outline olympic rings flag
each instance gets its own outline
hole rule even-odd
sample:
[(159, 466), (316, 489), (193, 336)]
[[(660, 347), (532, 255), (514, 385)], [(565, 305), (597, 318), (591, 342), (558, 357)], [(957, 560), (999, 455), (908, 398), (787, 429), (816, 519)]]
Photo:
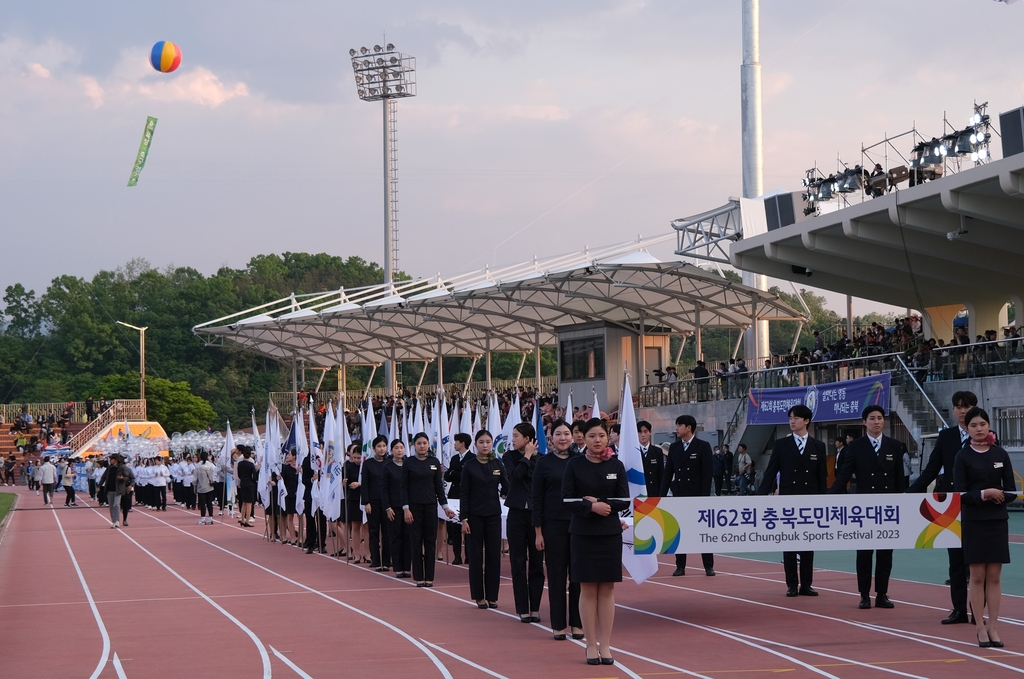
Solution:
[(701, 553), (707, 552), (734, 553), (752, 552), (954, 548), (961, 547), (960, 497), (958, 493), (940, 493), (932, 495), (905, 494), (702, 497), (637, 498), (634, 502), (634, 550), (636, 554)]

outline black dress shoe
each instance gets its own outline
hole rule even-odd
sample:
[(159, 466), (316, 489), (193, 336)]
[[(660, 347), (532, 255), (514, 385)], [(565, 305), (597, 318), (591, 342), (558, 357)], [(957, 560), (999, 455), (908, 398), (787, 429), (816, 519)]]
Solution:
[(478, 609), (487, 609), (488, 607), (487, 602), (485, 601), (478, 601), (477, 604)]
[(887, 595), (881, 594), (883, 595), (877, 595), (875, 601), (875, 607), (877, 608), (890, 609), (894, 608), (894, 604), (890, 601)]
[(563, 641), (567, 639), (566, 634), (562, 633), (557, 633), (559, 634), (553, 634), (553, 638), (554, 640)]
[(571, 637), (571, 638), (575, 640), (581, 640), (585, 639), (585, 634), (573, 633), (572, 632)]
[(787, 590), (786, 596), (789, 597), (794, 597), (798, 596), (798, 588), (794, 586), (795, 587), (789, 587)]
[(992, 640), (990, 638), (990, 641), (991, 647), (996, 648), (1002, 648), (1004, 647), (1004, 643), (1000, 641)]
[(311, 547), (310, 547), (305, 550), (306, 555), (307, 554), (313, 554), (314, 552), (313, 548)]
[(498, 607), (497, 602), (488, 602), (487, 604), (489, 609), (497, 609)]
[(809, 586), (799, 588), (799, 595), (804, 596), (809, 596), (814, 597), (818, 596), (818, 592)]
[(675, 571), (671, 574), (674, 576), (681, 576), (685, 575), (685, 568), (679, 567), (675, 569)]
[(705, 571), (707, 576), (715, 576), (716, 574), (713, 568), (706, 568)]
[(463, 563), (462, 559), (456, 558), (450, 563), (453, 565), (462, 565)]
[(869, 597), (862, 597), (858, 606), (860, 610), (861, 609), (871, 609), (871, 601)]
[(982, 648), (988, 648), (992, 646), (992, 642), (990, 640), (982, 641), (980, 639), (980, 635), (976, 635), (978, 640), (978, 646)]
[(941, 624), (945, 625), (956, 624), (965, 624), (969, 622), (969, 618), (966, 612), (953, 609), (950, 613), (948, 617), (942, 620)]
[(541, 618), (538, 616), (530, 616), (530, 619), (529, 619), (531, 623), (537, 623), (541, 622)]
[(589, 665), (600, 665), (601, 663), (601, 659), (599, 658), (593, 658), (587, 657), (585, 662)]
[(603, 665), (614, 665), (614, 660), (613, 658), (609, 658), (601, 657), (599, 662)]

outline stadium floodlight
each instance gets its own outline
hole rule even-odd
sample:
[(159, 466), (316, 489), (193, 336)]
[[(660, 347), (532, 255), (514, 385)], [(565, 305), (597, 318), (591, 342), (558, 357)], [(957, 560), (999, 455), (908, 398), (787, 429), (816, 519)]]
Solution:
[[(363, 101), (383, 101), (384, 182), (385, 212), (384, 266), (385, 282), (391, 284), (398, 269), (398, 175), (396, 142), (397, 128), (396, 99), (416, 96), (417, 91), (415, 58), (397, 51), (392, 43), (387, 43), (385, 48), (378, 44), (372, 47), (373, 54), (365, 47), (350, 50), (357, 95)], [(389, 360), (385, 365), (385, 375), (386, 389), (390, 392), (395, 388), (394, 365)]]

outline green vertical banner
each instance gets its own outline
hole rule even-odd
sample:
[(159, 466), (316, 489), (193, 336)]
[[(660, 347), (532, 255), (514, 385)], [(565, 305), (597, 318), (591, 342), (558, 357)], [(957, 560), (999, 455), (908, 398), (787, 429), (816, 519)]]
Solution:
[(144, 168), (155, 127), (157, 122), (157, 118), (149, 116), (147, 120), (136, 160), (127, 185), (129, 187), (136, 186), (138, 181), (139, 175)]

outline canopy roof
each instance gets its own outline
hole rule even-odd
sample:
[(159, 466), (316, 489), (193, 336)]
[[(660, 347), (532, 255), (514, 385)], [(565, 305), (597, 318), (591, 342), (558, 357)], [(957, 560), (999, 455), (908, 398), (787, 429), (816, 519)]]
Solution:
[(743, 327), (753, 319), (802, 320), (806, 317), (782, 302), (777, 295), (741, 285), (681, 261), (659, 262), (644, 247), (673, 241), (675, 233), (661, 237), (546, 258), (494, 270), (486, 269), (450, 278), (437, 277), (289, 297), (196, 326), (192, 330), (210, 345), (227, 340), (272, 357), (304, 359), (309, 364), (327, 367), (343, 364), (378, 363), (388, 360), (423, 361), (439, 356), (479, 356), (488, 351), (518, 352), (555, 344), (558, 328), (597, 321), (639, 331), (642, 323), (645, 333), (688, 333), (700, 327)]

